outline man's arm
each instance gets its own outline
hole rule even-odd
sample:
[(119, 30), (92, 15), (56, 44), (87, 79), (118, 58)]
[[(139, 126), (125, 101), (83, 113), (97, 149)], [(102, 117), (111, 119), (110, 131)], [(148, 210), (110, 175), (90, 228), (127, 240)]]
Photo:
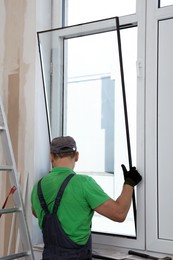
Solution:
[(109, 199), (105, 202), (99, 206), (95, 208), (95, 211), (100, 214), (114, 221), (121, 222), (123, 222), (125, 219), (129, 210), (131, 203), (134, 185), (135, 187), (142, 179), (141, 175), (138, 172), (135, 167), (132, 167), (129, 172), (123, 164), (122, 166), (125, 181), (122, 190), (121, 194), (116, 200), (110, 199)]
[(118, 200), (109, 199), (105, 202), (96, 208), (94, 210), (98, 213), (114, 221), (121, 222), (123, 222), (125, 219), (129, 210), (131, 204), (131, 200), (133, 191), (133, 187), (125, 184), (123, 187), (121, 195), (116, 199)]

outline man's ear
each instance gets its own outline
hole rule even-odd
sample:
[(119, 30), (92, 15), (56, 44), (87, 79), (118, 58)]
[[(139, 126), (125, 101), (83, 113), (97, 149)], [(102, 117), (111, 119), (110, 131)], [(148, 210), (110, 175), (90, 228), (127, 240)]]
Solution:
[(75, 162), (77, 162), (79, 158), (79, 152), (76, 152), (75, 157)]

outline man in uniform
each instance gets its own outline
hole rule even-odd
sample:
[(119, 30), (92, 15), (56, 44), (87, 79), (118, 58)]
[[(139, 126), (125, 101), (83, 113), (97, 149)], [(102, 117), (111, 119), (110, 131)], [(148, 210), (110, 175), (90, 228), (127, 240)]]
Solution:
[(53, 139), (50, 145), (50, 157), (52, 165), (52, 170), (37, 183), (34, 186), (31, 197), (33, 215), (38, 218), (39, 225), (42, 230), (44, 244), (43, 259), (48, 260), (84, 259), (87, 260), (92, 259), (91, 230), (92, 219), (94, 211), (114, 221), (120, 222), (124, 221), (130, 208), (133, 191), (134, 186), (140, 182), (142, 178), (134, 166), (128, 172), (123, 164), (122, 167), (125, 181), (120, 196), (115, 200), (109, 197), (96, 182), (92, 177), (84, 175), (76, 174), (74, 171), (75, 164), (78, 160), (79, 154), (77, 149), (75, 140), (69, 136), (61, 136)]

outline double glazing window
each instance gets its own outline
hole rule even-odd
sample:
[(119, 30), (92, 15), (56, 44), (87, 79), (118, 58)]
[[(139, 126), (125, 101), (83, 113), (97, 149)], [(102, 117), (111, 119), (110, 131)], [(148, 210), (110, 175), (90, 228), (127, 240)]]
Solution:
[[(91, 175), (111, 197), (115, 199), (119, 196), (123, 183), (123, 176), (121, 164), (125, 164), (128, 169), (128, 156), (122, 90), (120, 73), (119, 54), (116, 27), (116, 19), (114, 18), (86, 24), (85, 32), (80, 33), (81, 26), (66, 27), (52, 31), (39, 33), (40, 50), (48, 108), (48, 114), (50, 129), (53, 136), (62, 135), (68, 135), (72, 136), (76, 139), (80, 158), (75, 168), (76, 173)], [(123, 56), (124, 72), (126, 85), (126, 97), (128, 109), (131, 143), (133, 163), (136, 164), (136, 74), (137, 44), (137, 27), (135, 22), (121, 30), (121, 46), (123, 50)], [(92, 232), (97, 232), (118, 235), (136, 237), (134, 210), (132, 206), (127, 218), (123, 224), (119, 224), (97, 214), (94, 215), (92, 227)], [(54, 100), (59, 100), (59, 106), (55, 107), (56, 101)], [(63, 56), (58, 57), (59, 51), (63, 52)], [(57, 116), (61, 119), (58, 123)], [(51, 128), (56, 125), (55, 129)], [(60, 74), (61, 67), (63, 69)]]

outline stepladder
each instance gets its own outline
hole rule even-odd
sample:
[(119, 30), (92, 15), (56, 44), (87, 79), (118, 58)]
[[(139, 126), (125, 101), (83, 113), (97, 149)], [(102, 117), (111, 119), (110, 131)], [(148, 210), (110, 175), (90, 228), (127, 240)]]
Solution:
[[(17, 171), (15, 159), (6, 117), (2, 101), (0, 99), (0, 197), (0, 231), (1, 235), (0, 242), (0, 259), (4, 260), (17, 259), (25, 259), (34, 260), (34, 256), (31, 239), (26, 216), (26, 211), (19, 181), (18, 171)], [(15, 245), (17, 238), (19, 242), (18, 246)], [(6, 203), (9, 196), (10, 198), (9, 203)], [(7, 198), (3, 204), (4, 198)], [(7, 189), (11, 189), (9, 193)], [(10, 242), (10, 248), (8, 247)], [(11, 244), (11, 239), (13, 241)]]

